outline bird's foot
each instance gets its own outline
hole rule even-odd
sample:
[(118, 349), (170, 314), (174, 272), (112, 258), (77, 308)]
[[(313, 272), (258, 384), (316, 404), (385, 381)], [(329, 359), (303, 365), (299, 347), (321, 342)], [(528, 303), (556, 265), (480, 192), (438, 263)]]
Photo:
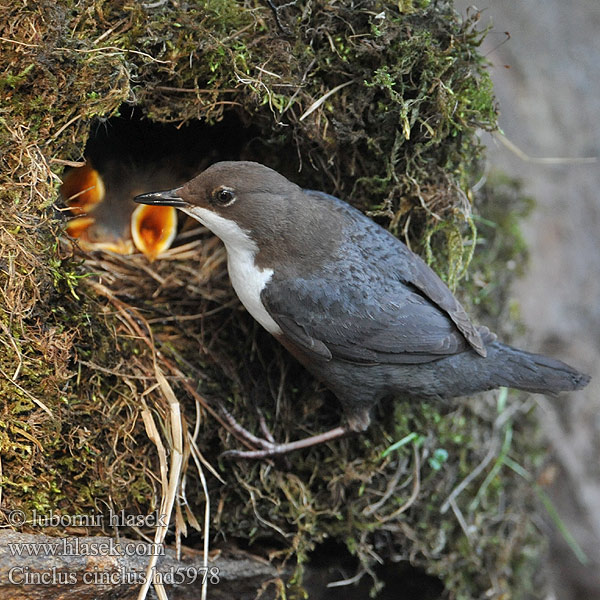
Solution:
[(341, 426), (322, 433), (292, 442), (282, 443), (276, 443), (266, 425), (264, 417), (260, 414), (260, 427), (266, 439), (261, 438), (256, 436), (240, 425), (228, 411), (221, 409), (224, 417), (234, 433), (240, 440), (258, 449), (250, 450), (228, 450), (221, 454), (221, 457), (237, 459), (260, 459), (281, 456), (293, 451), (337, 439), (352, 432), (346, 427)]

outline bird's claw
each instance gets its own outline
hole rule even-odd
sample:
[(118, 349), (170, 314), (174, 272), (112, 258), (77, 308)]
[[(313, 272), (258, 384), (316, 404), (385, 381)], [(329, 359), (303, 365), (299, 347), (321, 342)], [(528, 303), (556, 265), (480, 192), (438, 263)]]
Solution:
[(268, 441), (272, 445), (276, 444), (272, 434), (267, 425), (264, 416), (260, 410), (258, 410), (259, 414), (259, 422), (260, 428), (262, 432), (266, 439), (262, 441)]
[(230, 426), (235, 436), (249, 445), (259, 449), (243, 451), (235, 450), (227, 450), (219, 456), (227, 458), (264, 458), (282, 453), (280, 445), (276, 443), (266, 424), (264, 417), (259, 410), (259, 419), (260, 427), (266, 439), (261, 438), (253, 434), (237, 422), (233, 416), (226, 409), (222, 408), (222, 412), (227, 422)]
[(247, 450), (229, 450), (222, 453), (220, 457), (239, 459), (260, 459), (272, 457), (279, 457), (293, 451), (341, 438), (353, 432), (348, 426), (340, 426), (322, 433), (291, 442), (281, 443), (276, 443), (268, 429), (263, 417), (260, 413), (260, 425), (263, 432), (268, 439), (264, 439), (256, 436), (240, 425), (226, 409), (221, 408), (222, 414), (230, 427), (230, 431), (239, 439), (255, 449)]
[(221, 458), (234, 459), (259, 459), (271, 457), (279, 455), (282, 453), (278, 444), (271, 443), (266, 440), (261, 440), (263, 449), (259, 450), (227, 450), (220, 455)]

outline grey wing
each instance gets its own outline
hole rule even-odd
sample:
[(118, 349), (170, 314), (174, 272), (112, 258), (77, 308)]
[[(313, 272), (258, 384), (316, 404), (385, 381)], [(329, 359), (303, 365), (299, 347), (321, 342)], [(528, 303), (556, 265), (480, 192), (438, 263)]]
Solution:
[(380, 266), (389, 274), (395, 273), (398, 278), (405, 283), (413, 286), (444, 312), (456, 326), (469, 344), (478, 354), (485, 357), (487, 353), (482, 336), (487, 340), (496, 338), (485, 328), (478, 328), (473, 324), (462, 306), (439, 276), (428, 266), (424, 260), (410, 250), (406, 245), (386, 231), (380, 228), (355, 208), (333, 196), (321, 192), (306, 190), (306, 193), (337, 205), (338, 209), (352, 219), (362, 221), (363, 229), (368, 231), (370, 248), (380, 243), (384, 251), (376, 254)]
[[(486, 328), (478, 328), (472, 323), (463, 307), (454, 296), (446, 285), (428, 265), (418, 256), (412, 253), (412, 262), (408, 281), (425, 294), (432, 302), (445, 311), (473, 349), (484, 358), (488, 354), (482, 339), (482, 333), (490, 334)], [(406, 248), (407, 252), (411, 251)]]
[(272, 280), (261, 294), (263, 304), (289, 341), (311, 356), (327, 360), (334, 358), (353, 362), (395, 364), (428, 362), (466, 350), (468, 346), (464, 337), (447, 315), (420, 294), (399, 283), (376, 298), (360, 287), (347, 282), (333, 288), (324, 280), (315, 279), (309, 281), (297, 280)]

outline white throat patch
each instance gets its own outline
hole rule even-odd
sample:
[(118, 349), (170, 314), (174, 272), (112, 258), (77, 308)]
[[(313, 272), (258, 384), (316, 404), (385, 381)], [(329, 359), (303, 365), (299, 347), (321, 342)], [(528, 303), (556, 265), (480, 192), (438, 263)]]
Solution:
[(186, 207), (181, 210), (203, 224), (222, 240), (226, 246), (228, 263), (228, 271), (232, 285), (241, 302), (251, 315), (271, 334), (278, 334), (282, 333), (280, 328), (266, 310), (259, 295), (273, 275), (273, 269), (261, 269), (256, 266), (254, 259), (258, 251), (258, 247), (248, 234), (233, 221), (222, 217), (207, 209), (196, 207)]

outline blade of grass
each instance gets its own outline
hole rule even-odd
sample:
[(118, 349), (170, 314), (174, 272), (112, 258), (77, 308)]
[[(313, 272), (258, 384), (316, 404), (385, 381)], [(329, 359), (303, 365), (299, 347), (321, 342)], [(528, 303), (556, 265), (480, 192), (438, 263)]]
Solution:
[(536, 494), (544, 506), (548, 514), (565, 541), (581, 564), (586, 565), (590, 565), (590, 559), (571, 533), (565, 523), (560, 516), (556, 508), (548, 495), (538, 484), (534, 482), (532, 475), (520, 465), (508, 457), (505, 457), (504, 464), (526, 480), (532, 483)]

